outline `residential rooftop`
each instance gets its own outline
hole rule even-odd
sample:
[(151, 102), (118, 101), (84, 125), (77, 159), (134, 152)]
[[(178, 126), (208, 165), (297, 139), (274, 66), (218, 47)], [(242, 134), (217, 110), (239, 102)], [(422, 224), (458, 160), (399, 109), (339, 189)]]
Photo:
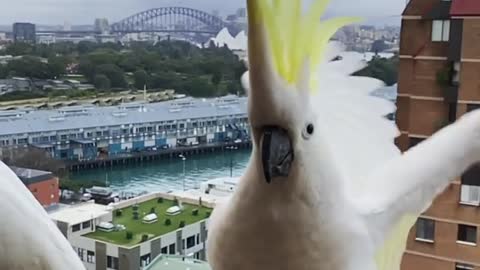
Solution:
[(183, 120), (190, 120), (206, 118), (229, 118), (233, 116), (246, 116), (247, 112), (247, 101), (246, 97), (229, 96), (211, 99), (200, 99), (188, 98), (156, 103), (128, 103), (117, 106), (102, 107), (98, 107), (90, 105), (66, 107), (55, 110), (40, 110), (30, 109), (7, 111), (0, 111), (0, 136), (40, 132), (58, 131), (104, 127), (109, 127), (135, 124), (154, 123)]
[[(169, 233), (178, 230), (182, 221), (184, 222), (184, 227), (201, 221), (209, 217), (212, 209), (207, 207), (183, 203), (181, 204), (182, 210), (180, 214), (172, 216), (167, 214), (168, 209), (176, 205), (175, 201), (164, 199), (154, 199), (138, 204), (138, 214), (139, 212), (138, 220), (134, 219), (133, 211), (133, 205), (122, 209), (115, 210), (113, 214), (113, 224), (126, 226), (125, 230), (121, 231), (105, 232), (98, 229), (94, 232), (83, 236), (114, 244), (126, 246), (132, 246), (142, 243), (142, 235), (148, 235), (149, 240)], [(143, 223), (143, 218), (151, 213), (152, 207), (159, 220), (151, 224)], [(132, 239), (127, 239), (127, 232), (132, 232)], [(193, 211), (198, 209), (198, 214), (194, 216)], [(167, 219), (172, 223), (169, 225), (165, 224)], [(119, 217), (118, 211), (120, 210), (121, 212)]]
[(48, 180), (53, 178), (53, 173), (51, 172), (25, 168), (10, 166), (11, 170), (26, 184), (31, 184)]
[(50, 217), (54, 220), (73, 225), (81, 223), (89, 220), (98, 218), (107, 215), (111, 211), (109, 207), (104, 205), (96, 204), (92, 202), (88, 202), (78, 205), (71, 206), (69, 205), (61, 205), (59, 209), (55, 209), (49, 212)]
[(160, 255), (147, 266), (144, 270), (211, 270), (211, 268), (207, 262), (202, 261), (194, 259), (177, 256)]

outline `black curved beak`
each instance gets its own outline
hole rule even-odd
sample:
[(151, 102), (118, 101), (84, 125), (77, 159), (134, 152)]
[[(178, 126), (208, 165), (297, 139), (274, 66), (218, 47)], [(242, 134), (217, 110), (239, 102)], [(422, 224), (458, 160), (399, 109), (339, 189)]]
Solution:
[(272, 179), (278, 177), (288, 177), (294, 157), (293, 145), (287, 131), (278, 127), (266, 127), (263, 132), (262, 149), (262, 162), (265, 179), (267, 183), (271, 183)]

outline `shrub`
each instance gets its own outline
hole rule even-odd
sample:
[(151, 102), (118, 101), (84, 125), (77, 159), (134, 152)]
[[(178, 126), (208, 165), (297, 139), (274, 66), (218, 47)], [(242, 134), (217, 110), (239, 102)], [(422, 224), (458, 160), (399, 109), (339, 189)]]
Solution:
[(134, 220), (138, 220), (139, 218), (139, 213), (137, 212), (133, 212), (133, 218)]
[(185, 227), (185, 221), (180, 221), (179, 226), (179, 228), (181, 228)]
[(199, 212), (199, 210), (197, 209), (193, 209), (192, 212), (193, 217), (194, 216), (198, 216)]
[(137, 211), (139, 208), (139, 206), (137, 205), (133, 205), (132, 207), (133, 211)]
[(152, 214), (156, 213), (155, 207), (152, 207), (150, 210), (150, 214)]
[(133, 237), (133, 233), (129, 231), (127, 231), (126, 234), (126, 238), (127, 240), (131, 240)]
[(116, 217), (121, 217), (122, 215), (122, 210), (118, 210), (114, 213), (116, 213)]
[(172, 225), (171, 224), (171, 220), (170, 219), (166, 219), (165, 221), (165, 225), (168, 226)]
[(148, 235), (144, 234), (142, 236), (141, 242), (145, 242), (148, 241), (149, 237)]
[(209, 212), (208, 210), (205, 215), (206, 218), (209, 218), (211, 214), (210, 210)]
[(163, 200), (164, 201), (162, 197), (161, 197), (157, 199), (157, 203), (161, 204), (162, 202), (163, 204)]

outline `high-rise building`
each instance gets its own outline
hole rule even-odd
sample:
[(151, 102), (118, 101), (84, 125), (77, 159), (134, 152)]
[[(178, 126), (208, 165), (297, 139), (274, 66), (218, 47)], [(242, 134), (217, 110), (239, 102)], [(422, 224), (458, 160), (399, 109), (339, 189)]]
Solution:
[[(480, 0), (410, 0), (403, 14), (401, 34), (397, 121), (401, 134), (397, 141), (397, 145), (404, 150), (416, 145), (443, 127), (453, 122), (467, 112), (480, 108)], [(402, 265), (403, 270), (431, 269), (437, 270), (480, 269), (480, 254), (478, 226), (480, 226), (480, 169), (472, 168), (460, 178), (455, 180), (435, 201), (430, 209), (423, 213), (410, 233)]]
[(13, 34), (14, 42), (18, 42), (35, 43), (36, 39), (36, 28), (35, 24), (27, 23), (14, 23), (13, 26)]
[(97, 18), (96, 20), (95, 18), (94, 27), (95, 31), (101, 33), (105, 33), (109, 31), (109, 24), (108, 19), (104, 18)]

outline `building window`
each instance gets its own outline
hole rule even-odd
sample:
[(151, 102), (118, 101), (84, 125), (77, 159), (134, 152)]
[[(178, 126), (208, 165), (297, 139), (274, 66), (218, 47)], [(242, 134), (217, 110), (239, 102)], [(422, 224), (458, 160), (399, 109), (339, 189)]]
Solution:
[(197, 234), (196, 239), (197, 244), (200, 244), (200, 234)]
[(428, 242), (432, 242), (434, 241), (435, 229), (435, 221), (433, 220), (423, 218), (419, 218), (417, 221), (416, 228), (416, 240), (421, 241)]
[(461, 189), (460, 202), (462, 204), (475, 206), (479, 206), (480, 204), (480, 186), (461, 185)]
[(78, 248), (77, 253), (79, 257), (81, 260), (82, 261), (84, 261), (84, 251), (86, 251), (82, 248)]
[(83, 222), (82, 225), (82, 229), (86, 229), (91, 227), (91, 221), (85, 221), (87, 222)]
[(151, 256), (150, 254), (146, 254), (146, 255), (140, 257), (140, 265), (141, 267), (145, 267), (149, 265), (151, 261)]
[(470, 112), (475, 110), (480, 109), (480, 104), (467, 104), (467, 112)]
[(169, 254), (172, 255), (176, 254), (175, 249), (175, 244), (171, 244), (169, 247)]
[(163, 247), (161, 250), (161, 254), (168, 254), (168, 247)]
[(72, 226), (72, 232), (76, 232), (81, 230), (81, 224), (76, 224)]
[(458, 242), (465, 244), (476, 245), (477, 240), (477, 227), (473, 226), (459, 224), (458, 227), (458, 234), (457, 238)]
[(448, 20), (434, 20), (432, 23), (432, 41), (435, 42), (444, 42), (449, 41), (450, 29), (450, 21)]
[(95, 252), (87, 250), (87, 262), (90, 263), (94, 264), (95, 262)]
[(117, 257), (107, 256), (107, 268), (118, 270), (119, 268), (119, 259)]
[(195, 246), (195, 235), (188, 237), (186, 242), (187, 246), (187, 249), (191, 248)]
[(455, 268), (455, 270), (473, 270), (474, 268), (474, 266), (466, 264), (458, 263), (456, 263)]

